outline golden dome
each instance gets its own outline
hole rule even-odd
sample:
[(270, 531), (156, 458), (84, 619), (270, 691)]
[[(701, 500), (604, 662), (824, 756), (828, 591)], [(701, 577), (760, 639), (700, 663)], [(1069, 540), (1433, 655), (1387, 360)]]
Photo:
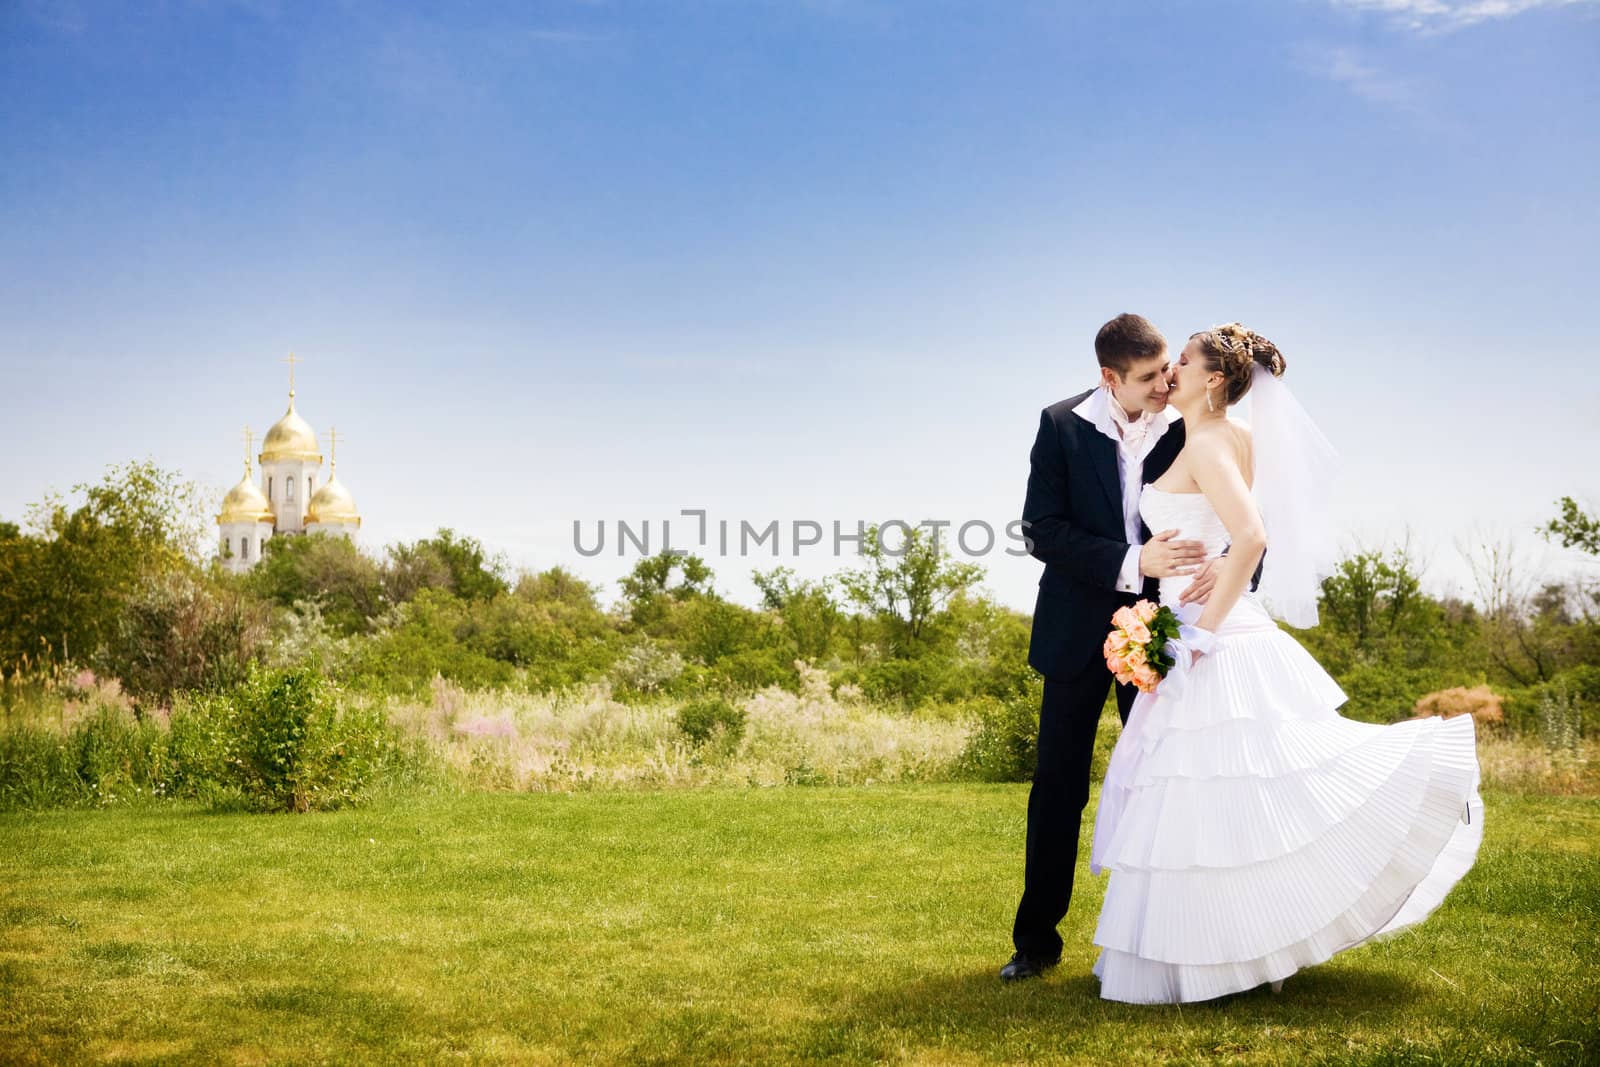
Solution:
[(338, 480), (335, 472), (328, 482), (316, 491), (309, 501), (305, 518), (307, 523), (350, 524), (359, 527), (360, 519), (351, 494)]
[(241, 522), (274, 522), (274, 516), (269, 501), (251, 479), (249, 472), (225, 495), (218, 518), (218, 524)]
[(262, 450), (258, 458), (263, 463), (273, 460), (296, 459), (320, 463), (322, 458), (318, 450), (316, 435), (306, 421), (297, 414), (294, 405), (293, 392), (291, 392), (289, 407), (285, 415), (269, 429), (263, 441)]

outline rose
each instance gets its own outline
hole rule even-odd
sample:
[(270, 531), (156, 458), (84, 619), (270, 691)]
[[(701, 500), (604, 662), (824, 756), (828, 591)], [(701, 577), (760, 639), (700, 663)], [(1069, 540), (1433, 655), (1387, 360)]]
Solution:
[(1152, 638), (1151, 632), (1143, 621), (1135, 617), (1132, 623), (1125, 628), (1132, 642), (1141, 645), (1148, 643)]
[(1138, 667), (1133, 673), (1134, 684), (1141, 690), (1145, 692), (1153, 692), (1160, 681), (1160, 675), (1148, 663)]
[(1145, 646), (1136, 645), (1129, 648), (1124, 655), (1124, 660), (1130, 669), (1146, 665), (1148, 661)]
[(1158, 606), (1147, 600), (1140, 600), (1134, 606), (1134, 611), (1140, 620), (1147, 624), (1153, 622), (1157, 616), (1159, 611)]
[(1138, 617), (1131, 607), (1125, 606), (1117, 609), (1112, 618), (1112, 624), (1124, 630), (1131, 632), (1131, 625), (1138, 621)]
[(1130, 646), (1129, 636), (1123, 631), (1119, 629), (1111, 631), (1106, 640), (1107, 652), (1122, 653)]

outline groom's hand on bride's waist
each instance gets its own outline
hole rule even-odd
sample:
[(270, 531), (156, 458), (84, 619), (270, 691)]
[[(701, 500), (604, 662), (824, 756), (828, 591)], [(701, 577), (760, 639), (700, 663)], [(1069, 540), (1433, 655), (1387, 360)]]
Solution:
[(1147, 577), (1164, 578), (1188, 575), (1196, 572), (1204, 562), (1205, 550), (1203, 542), (1192, 540), (1175, 540), (1178, 529), (1170, 529), (1155, 535), (1141, 547), (1139, 565), (1141, 573)]

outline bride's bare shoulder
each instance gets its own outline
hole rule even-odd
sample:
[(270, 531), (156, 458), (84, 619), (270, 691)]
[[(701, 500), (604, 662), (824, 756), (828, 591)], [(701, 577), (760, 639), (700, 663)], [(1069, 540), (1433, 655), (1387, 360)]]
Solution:
[(1248, 427), (1230, 420), (1219, 420), (1216, 425), (1189, 436), (1185, 443), (1192, 462), (1199, 462), (1213, 468), (1223, 466), (1238, 468), (1241, 472), (1250, 470), (1251, 440)]

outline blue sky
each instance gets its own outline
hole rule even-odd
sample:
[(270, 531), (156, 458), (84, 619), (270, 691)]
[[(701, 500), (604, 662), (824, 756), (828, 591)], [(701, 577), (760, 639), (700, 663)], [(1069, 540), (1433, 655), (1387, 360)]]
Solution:
[[(1289, 358), (1289, 380), (1348, 460), (1339, 510), (1353, 544), (1414, 535), (1439, 590), (1468, 584), (1455, 543), (1514, 533), (1540, 559), (1532, 529), (1565, 493), (1596, 504), (1592, 314), (1596, 282), (1600, 3), (1527, 0), (1311, 0), (1229, 4), (787, 0), (454, 4), (196, 2), (126, 5), (13, 0), (0, 20), (0, 361), (10, 385), (0, 517), (128, 458), (150, 456), (221, 492), (238, 477), (241, 424), (263, 431), (283, 411), (286, 352), (300, 354), (299, 409), (318, 431), (341, 430), (341, 473), (365, 515), (364, 543), (373, 548), (451, 524), (531, 568), (561, 563), (609, 584), (634, 561), (573, 551), (572, 521), (663, 519), (697, 506), (729, 521), (982, 519), (1000, 528), (1019, 511), (1038, 409), (1093, 382), (1092, 333), (1111, 314), (1136, 309), (1175, 338), (1235, 318), (1274, 338)], [(797, 559), (710, 559), (723, 588), (747, 600), (749, 568), (781, 562), (821, 575), (841, 562), (815, 550)], [(998, 555), (984, 559), (996, 595), (1028, 608), (1039, 565)]]

